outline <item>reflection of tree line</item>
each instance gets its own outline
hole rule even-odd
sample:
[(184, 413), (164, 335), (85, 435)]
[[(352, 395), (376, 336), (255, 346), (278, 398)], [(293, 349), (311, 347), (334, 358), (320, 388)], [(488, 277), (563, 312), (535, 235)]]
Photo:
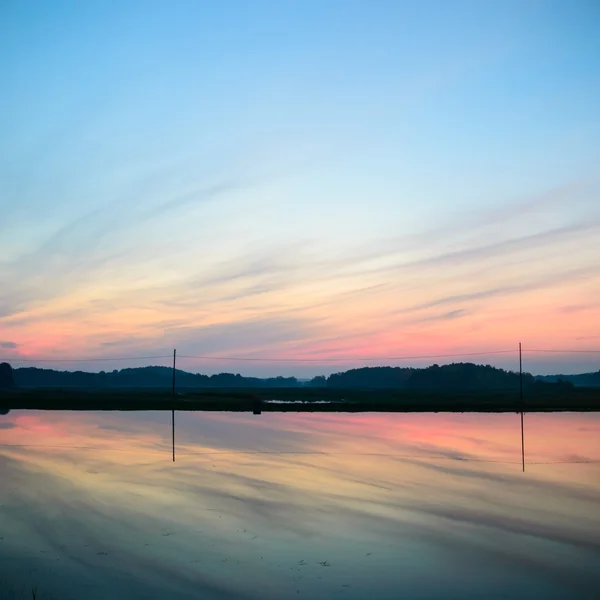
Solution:
[[(177, 388), (194, 388), (213, 387), (236, 388), (302, 387), (307, 385), (324, 388), (377, 388), (446, 390), (459, 389), (516, 389), (519, 385), (519, 373), (508, 371), (488, 365), (478, 365), (471, 363), (454, 363), (441, 366), (435, 365), (425, 368), (388, 367), (364, 367), (333, 374), (328, 377), (318, 376), (307, 382), (302, 382), (294, 377), (257, 378), (228, 373), (209, 375), (191, 373), (181, 370), (176, 371)], [(7, 363), (0, 363), (0, 388), (21, 387), (68, 387), (91, 388), (158, 387), (163, 388), (171, 386), (173, 371), (170, 367), (155, 366), (96, 372), (62, 371), (32, 367), (14, 369)], [(543, 386), (540, 380), (552, 381), (561, 386), (569, 386), (568, 380), (573, 377), (580, 378), (585, 376), (552, 376), (537, 378), (530, 374), (523, 374), (524, 387)], [(589, 385), (600, 385), (600, 372), (588, 374)]]

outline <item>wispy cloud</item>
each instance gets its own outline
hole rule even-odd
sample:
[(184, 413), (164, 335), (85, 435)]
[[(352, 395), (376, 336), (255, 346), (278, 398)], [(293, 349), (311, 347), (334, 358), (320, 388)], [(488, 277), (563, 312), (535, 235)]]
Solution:
[[(460, 328), (471, 331), (474, 318), (485, 336), (486, 320), (499, 298), (513, 298), (553, 288), (564, 289), (598, 277), (593, 245), (600, 228), (600, 220), (592, 209), (587, 219), (571, 217), (558, 227), (542, 223), (531, 232), (518, 227), (504, 228), (522, 213), (534, 215), (550, 206), (564, 209), (573, 191), (568, 187), (505, 209), (483, 210), (465, 220), (457, 217), (435, 230), (345, 247), (336, 257), (334, 236), (328, 250), (323, 250), (323, 240), (311, 238), (310, 232), (245, 244), (247, 230), (238, 239), (233, 233), (220, 237), (221, 223), (203, 227), (202, 234), (184, 228), (180, 236), (176, 224), (225, 206), (216, 199), (228, 199), (247, 189), (242, 180), (233, 178), (214, 185), (192, 186), (168, 200), (115, 209), (115, 213), (94, 210), (64, 225), (29, 254), (0, 265), (2, 280), (11, 283), (0, 291), (0, 325), (6, 338), (20, 342), (34, 324), (64, 323), (57, 331), (69, 329), (69, 338), (60, 333), (62, 344), (76, 340), (78, 334), (69, 324), (79, 322), (79, 343), (108, 354), (115, 350), (135, 353), (136, 348), (189, 347), (189, 353), (244, 355), (289, 351), (326, 356), (329, 351), (358, 352), (392, 343), (414, 343), (411, 333), (427, 329), (431, 333)], [(144, 224), (156, 224), (165, 219), (165, 237)]]
[(230, 353), (237, 351), (242, 352), (244, 356), (250, 356), (265, 350), (272, 356), (274, 347), (281, 351), (282, 347), (291, 342), (314, 339), (318, 334), (318, 324), (311, 320), (295, 319), (291, 317), (275, 316), (265, 317), (204, 326), (171, 328), (164, 331), (163, 340), (173, 343), (176, 339), (182, 354), (196, 353), (201, 354), (216, 354), (222, 352)]
[[(495, 254), (518, 250), (523, 251), (536, 246), (566, 238), (580, 232), (593, 231), (600, 227), (600, 214), (593, 208), (594, 204), (586, 201), (588, 197), (596, 197), (600, 192), (600, 179), (578, 180), (566, 185), (500, 208), (494, 207), (483, 209), (467, 215), (455, 215), (442, 225), (413, 234), (379, 240), (369, 243), (346, 258), (349, 263), (355, 265), (394, 256), (401, 258), (407, 253), (428, 251), (433, 248), (455, 244), (473, 244), (473, 233), (476, 239), (498, 225), (513, 224), (515, 230), (519, 230), (519, 221), (526, 215), (544, 214), (550, 207), (557, 207), (564, 211), (574, 203), (590, 204), (591, 208), (586, 210), (595, 216), (567, 225), (562, 225), (524, 236), (514, 236), (498, 241), (466, 248), (406, 262), (399, 262), (398, 266), (405, 267), (433, 265), (470, 259), (488, 258)], [(340, 265), (347, 265), (346, 259), (342, 259)], [(494, 229), (493, 236), (499, 235)]]
[(562, 285), (589, 277), (591, 275), (598, 275), (598, 270), (596, 266), (586, 267), (558, 274), (553, 274), (516, 284), (511, 284), (462, 294), (439, 297), (423, 303), (407, 308), (404, 312), (416, 311), (428, 308), (444, 305), (483, 299), (494, 297), (511, 295), (529, 291), (543, 289), (551, 286)]
[(425, 317), (420, 321), (444, 321), (457, 319), (468, 315), (470, 313), (465, 309), (457, 309), (442, 314)]
[(600, 303), (590, 303), (588, 304), (579, 304), (563, 306), (558, 308), (558, 311), (564, 313), (569, 314), (573, 314), (593, 310), (600, 308)]
[(203, 186), (186, 192), (170, 200), (160, 203), (141, 213), (137, 218), (141, 221), (145, 221), (164, 216), (166, 213), (180, 210), (189, 206), (207, 202), (223, 196), (227, 193), (241, 189), (246, 186), (240, 182), (234, 181), (230, 181), (208, 186)]
[(145, 239), (134, 244), (135, 231), (145, 224), (208, 201), (216, 197), (224, 197), (227, 193), (241, 188), (242, 183), (229, 181), (209, 186), (198, 187), (147, 208), (124, 203), (103, 206), (75, 218), (61, 226), (35, 249), (8, 262), (0, 263), (0, 274), (4, 283), (0, 298), (0, 318), (25, 310), (33, 304), (50, 300), (78, 288), (91, 285), (107, 273), (115, 274), (140, 262), (147, 271), (153, 260), (161, 259), (160, 254), (153, 248), (152, 239)]

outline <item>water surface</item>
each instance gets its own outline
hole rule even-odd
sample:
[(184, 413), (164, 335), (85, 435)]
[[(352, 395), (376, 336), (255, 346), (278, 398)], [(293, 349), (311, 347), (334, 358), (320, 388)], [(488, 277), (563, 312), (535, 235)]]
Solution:
[(30, 587), (37, 586), (39, 599), (168, 598), (279, 599), (305, 597), (319, 599), (597, 598), (600, 583), (600, 415), (565, 413), (525, 415), (527, 472), (521, 473), (520, 416), (512, 414), (288, 414), (177, 413), (177, 461), (172, 463), (169, 413), (85, 413), (12, 411), (0, 419), (0, 596), (31, 597)]

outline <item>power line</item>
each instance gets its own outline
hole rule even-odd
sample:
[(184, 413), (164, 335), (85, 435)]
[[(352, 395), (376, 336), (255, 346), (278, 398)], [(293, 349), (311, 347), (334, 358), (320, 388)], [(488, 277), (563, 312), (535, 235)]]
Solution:
[[(478, 352), (450, 353), (422, 355), (388, 356), (361, 356), (310, 358), (289, 358), (255, 357), (215, 356), (201, 355), (179, 355), (179, 358), (186, 359), (245, 362), (281, 362), (286, 363), (299, 362), (316, 363), (366, 361), (390, 361), (415, 360), (477, 356), (485, 356), (505, 354), (512, 354), (516, 350), (494, 350)], [(33, 358), (11, 357), (1, 357), (0, 361), (5, 361), (33, 363), (38, 362), (54, 363), (124, 361), (150, 360), (171, 358), (171, 355), (155, 355), (153, 356), (104, 357), (74, 358)], [(535, 349), (523, 348), (523, 353), (590, 354), (600, 354), (600, 349), (577, 350), (573, 349)]]
[(397, 356), (361, 357), (339, 357), (314, 359), (304, 358), (278, 358), (258, 357), (254, 358), (246, 357), (199, 356), (184, 355), (180, 355), (180, 358), (207, 360), (238, 361), (267, 362), (316, 362), (320, 363), (338, 361), (348, 362), (353, 361), (413, 360), (439, 358), (473, 356), (482, 356), (513, 353), (515, 350), (499, 350), (495, 351), (460, 353), (439, 354), (431, 355)]
[(30, 358), (32, 359), (18, 357), (0, 358), (0, 361), (27, 362), (84, 362), (107, 361), (145, 360), (168, 358), (170, 358), (170, 355), (164, 355), (160, 356), (152, 356), (130, 357), (107, 357), (85, 358), (60, 358), (55, 359), (37, 358)]
[(523, 348), (523, 352), (527, 352), (532, 353), (536, 352), (539, 353), (560, 353), (564, 354), (573, 353), (581, 353), (600, 354), (600, 350), (585, 350), (563, 349), (527, 349)]

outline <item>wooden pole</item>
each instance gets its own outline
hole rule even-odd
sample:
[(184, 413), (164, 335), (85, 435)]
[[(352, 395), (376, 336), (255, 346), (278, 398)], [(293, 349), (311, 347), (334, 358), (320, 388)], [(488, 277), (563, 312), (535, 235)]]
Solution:
[(173, 352), (173, 358), (172, 379), (172, 394), (174, 400), (175, 398), (175, 387), (176, 367), (176, 349), (174, 349)]
[(522, 471), (525, 472), (525, 464), (524, 441), (524, 425), (523, 402), (523, 383), (522, 360), (522, 345), (523, 344), (519, 343), (519, 363), (520, 391), (521, 423), (521, 431), (522, 453)]
[[(174, 349), (173, 354), (172, 384), (172, 394), (173, 404), (175, 401), (175, 388), (176, 366), (176, 349)], [(175, 463), (175, 412), (173, 407), (172, 412), (172, 459)]]
[(523, 344), (519, 343), (519, 362), (520, 390), (520, 401), (522, 407), (523, 399), (523, 386), (522, 359), (522, 345)]

